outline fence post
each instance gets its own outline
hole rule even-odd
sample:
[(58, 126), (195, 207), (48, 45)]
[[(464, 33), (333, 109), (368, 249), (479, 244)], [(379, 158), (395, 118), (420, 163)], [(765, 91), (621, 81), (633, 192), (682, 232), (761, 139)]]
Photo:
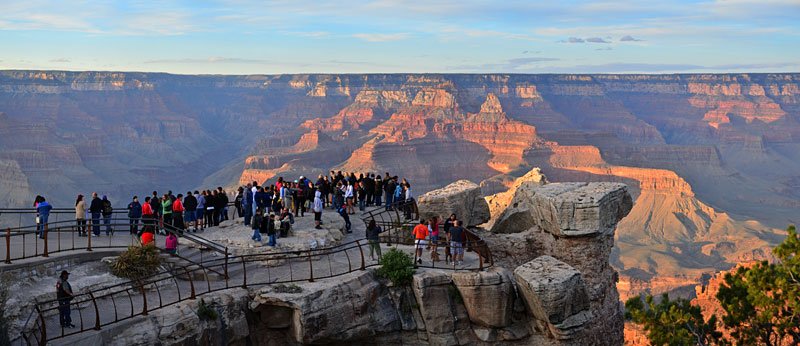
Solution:
[(46, 331), (47, 329), (45, 323), (45, 318), (38, 305), (36, 305), (35, 308), (40, 319), (41, 323), (41, 339), (40, 343), (41, 345), (45, 345), (47, 341), (47, 336)]
[(226, 288), (230, 287), (229, 286), (228, 266), (229, 257), (228, 253), (228, 249), (229, 248), (225, 247), (225, 255), (224, 270), (225, 274)]
[[(10, 251), (10, 228), (7, 228), (6, 241), (6, 258), (4, 262), (6, 264), (11, 264)], [(24, 242), (23, 245), (24, 247)]]
[[(243, 268), (243, 283), (242, 288), (247, 289), (247, 278), (246, 267), (244, 259), (244, 257), (240, 257), (241, 259), (242, 264)], [(291, 267), (290, 268), (291, 270)]]
[(357, 240), (356, 242), (358, 246), (360, 254), (361, 254), (361, 270), (365, 270), (365, 258), (364, 253), (362, 247), (361, 243), (360, 245), (360, 240)]
[(186, 267), (183, 267), (186, 273), (190, 283), (190, 288), (191, 290), (190, 295), (190, 299), (195, 299), (196, 295), (195, 294), (195, 289), (193, 283), (193, 281), (191, 275)]
[(93, 231), (93, 229), (89, 228), (87, 228), (87, 238), (88, 244), (87, 242), (87, 247), (86, 251), (92, 251), (91, 246), (91, 242)]
[[(478, 254), (479, 264), (479, 269), (482, 270), (483, 270), (483, 258), (481, 248), (478, 248), (476, 252)], [(478, 244), (476, 241), (476, 245)]]
[(49, 257), (48, 254), (48, 223), (45, 223), (44, 226), (43, 234), (44, 236), (44, 246), (43, 253), (42, 257)]
[(313, 276), (313, 263), (311, 255), (311, 250), (309, 250), (308, 255), (308, 260), (310, 268), (310, 275), (309, 282), (313, 282), (314, 281)]
[(100, 330), (100, 321), (99, 310), (97, 304), (96, 299), (91, 291), (88, 293), (92, 301), (95, 311), (95, 317), (96, 321), (94, 329), (96, 330)]
[(137, 280), (139, 284), (142, 295), (143, 303), (143, 308), (142, 315), (148, 315), (148, 311), (147, 304), (146, 294), (142, 283), (141, 280)]

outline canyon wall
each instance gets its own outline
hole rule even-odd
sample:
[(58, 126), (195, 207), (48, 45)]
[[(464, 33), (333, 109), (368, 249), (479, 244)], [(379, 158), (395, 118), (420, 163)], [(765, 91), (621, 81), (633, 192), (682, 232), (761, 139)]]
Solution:
[(701, 274), (728, 268), (740, 260), (761, 258), (764, 248), (782, 240), (779, 230), (794, 221), (800, 206), (800, 74), (581, 75), (380, 74), (356, 75), (194, 76), (144, 73), (35, 71), (0, 71), (0, 171), (5, 185), (0, 197), (4, 205), (27, 206), (35, 194), (44, 194), (57, 206), (72, 206), (76, 194), (107, 193), (115, 204), (124, 204), (133, 194), (243, 183), (321, 174), (333, 168), (352, 171), (391, 172), (409, 179), (418, 195), (462, 178), (484, 185), (487, 193), (497, 192), (536, 166), (553, 182), (590, 181), (627, 183), (636, 201), (629, 217), (618, 226), (618, 248), (612, 252), (612, 262), (621, 274), (620, 288), (623, 297), (645, 291), (684, 288), (697, 283)]

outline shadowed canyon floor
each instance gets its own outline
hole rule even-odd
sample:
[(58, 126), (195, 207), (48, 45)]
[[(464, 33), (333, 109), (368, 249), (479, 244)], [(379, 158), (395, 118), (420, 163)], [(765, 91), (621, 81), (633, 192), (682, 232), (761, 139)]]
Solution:
[(633, 210), (619, 225), (612, 263), (621, 273), (620, 289), (622, 297), (652, 289), (659, 292), (697, 284), (704, 273), (727, 268), (740, 261), (765, 258), (767, 248), (781, 240), (780, 230), (793, 220), (800, 207), (800, 74), (625, 75), (438, 75), (434, 74), (193, 76), (139, 73), (25, 71), (1, 71), (0, 76), (0, 198), (5, 205), (28, 206), (35, 194), (47, 195), (58, 206), (71, 206), (76, 192), (102, 191), (118, 202), (151, 190), (184, 190), (198, 186), (231, 186), (240, 182), (323, 173), (333, 168), (351, 171), (391, 172), (409, 178), (417, 195), (461, 178), (484, 184), (486, 195), (500, 190), (536, 166), (552, 181), (612, 181), (629, 183), (635, 201)]

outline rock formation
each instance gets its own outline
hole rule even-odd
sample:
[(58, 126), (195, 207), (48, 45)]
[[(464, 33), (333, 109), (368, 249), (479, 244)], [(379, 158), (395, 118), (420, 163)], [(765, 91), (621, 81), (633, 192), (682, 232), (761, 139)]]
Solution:
[(434, 216), (438, 217), (442, 220), (448, 218), (451, 214), (455, 214), (460, 219), (464, 221), (466, 227), (472, 227), (484, 223), (489, 220), (490, 216), (489, 208), (486, 202), (481, 196), (481, 190), (479, 186), (467, 180), (460, 180), (450, 184), (443, 188), (429, 192), (417, 198), (417, 203), (421, 219), (429, 220)]

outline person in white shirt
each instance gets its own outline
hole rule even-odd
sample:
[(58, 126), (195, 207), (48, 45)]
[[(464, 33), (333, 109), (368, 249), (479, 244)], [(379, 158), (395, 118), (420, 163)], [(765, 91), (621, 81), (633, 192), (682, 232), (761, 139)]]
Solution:
[(345, 192), (344, 194), (347, 206), (347, 212), (350, 214), (355, 214), (353, 204), (354, 196), (353, 192), (354, 187), (350, 181), (347, 181), (347, 184), (345, 188)]

